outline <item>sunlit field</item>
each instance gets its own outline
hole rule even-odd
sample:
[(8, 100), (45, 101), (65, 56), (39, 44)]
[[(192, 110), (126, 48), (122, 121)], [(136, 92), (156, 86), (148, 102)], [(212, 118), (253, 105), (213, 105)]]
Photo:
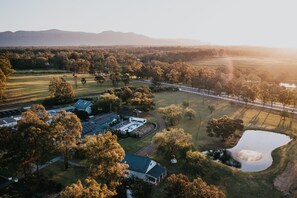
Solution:
[[(94, 80), (94, 76), (90, 74), (78, 74), (77, 88), (75, 88), (75, 83), (72, 74), (68, 73), (69, 74), (46, 74), (40, 75), (42, 74), (34, 75), (30, 74), (24, 75), (14, 75), (9, 78), (7, 85), (7, 94), (8, 98), (7, 98), (6, 102), (0, 103), (0, 109), (14, 108), (27, 106), (34, 103), (38, 103), (42, 102), (45, 98), (49, 97), (49, 93), (48, 88), (50, 80), (54, 77), (64, 77), (67, 81), (71, 83), (75, 91), (76, 97), (88, 97), (99, 96), (99, 93), (107, 89), (112, 87), (111, 81), (107, 81), (101, 85), (96, 83)], [(86, 77), (87, 82), (84, 87), (80, 81), (82, 77)]]
[(205, 59), (196, 61), (192, 61), (188, 62), (195, 66), (202, 67), (207, 66), (211, 67), (224, 66), (238, 66), (244, 68), (254, 68), (260, 71), (267, 71), (271, 74), (275, 76), (277, 76), (281, 73), (285, 73), (286, 75), (286, 81), (287, 79), (291, 82), (297, 82), (297, 58), (289, 57), (291, 58), (279, 57), (266, 57), (244, 56), (234, 56), (232, 57), (225, 57)]

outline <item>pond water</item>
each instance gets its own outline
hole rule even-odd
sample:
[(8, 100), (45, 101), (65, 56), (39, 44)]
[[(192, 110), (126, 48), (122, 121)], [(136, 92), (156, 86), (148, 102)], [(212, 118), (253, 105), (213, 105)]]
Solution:
[(234, 160), (238, 161), (241, 165), (240, 170), (246, 172), (255, 172), (267, 169), (272, 164), (273, 160), (271, 154), (271, 152), (277, 148), (282, 146), (288, 143), (292, 140), (289, 136), (277, 133), (265, 131), (257, 130), (246, 130), (243, 134), (236, 146), (230, 149), (227, 149), (231, 154)]

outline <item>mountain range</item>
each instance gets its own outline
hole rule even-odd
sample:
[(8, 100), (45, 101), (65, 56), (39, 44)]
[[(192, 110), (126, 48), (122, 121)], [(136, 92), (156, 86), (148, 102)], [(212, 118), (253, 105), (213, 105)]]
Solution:
[(161, 39), (153, 38), (143, 35), (132, 33), (131, 32), (127, 33), (110, 31), (106, 31), (99, 33), (74, 32), (70, 31), (65, 31), (53, 29), (52, 30), (38, 31), (18, 31), (14, 32), (8, 31), (4, 32), (0, 32), (0, 46), (4, 47), (21, 46), (108, 46), (119, 45), (154, 46), (194, 46), (207, 44), (196, 40), (186, 39)]

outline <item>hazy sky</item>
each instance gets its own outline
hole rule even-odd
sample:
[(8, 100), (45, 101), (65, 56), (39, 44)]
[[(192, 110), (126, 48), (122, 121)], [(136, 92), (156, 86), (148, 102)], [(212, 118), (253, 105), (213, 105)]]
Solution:
[(57, 29), (75, 31), (93, 32), (97, 33), (108, 30), (127, 32), (133, 32), (159, 38), (187, 38), (210, 42), (214, 44), (241, 45), (240, 44), (283, 47), (292, 47), (297, 48), (297, 0), (0, 0), (0, 31), (37, 30)]

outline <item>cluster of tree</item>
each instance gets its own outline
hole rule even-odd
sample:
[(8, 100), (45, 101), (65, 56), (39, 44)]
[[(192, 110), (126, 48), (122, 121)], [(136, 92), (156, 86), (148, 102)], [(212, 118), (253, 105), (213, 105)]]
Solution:
[(110, 112), (118, 110), (121, 106), (123, 102), (126, 105), (133, 106), (143, 110), (146, 111), (152, 109), (155, 105), (155, 104), (153, 100), (153, 95), (148, 87), (145, 86), (136, 88), (137, 87), (128, 87), (126, 86), (121, 88), (111, 89), (106, 90), (106, 93), (100, 95), (99, 99), (97, 99), (92, 107), (92, 112), (95, 114), (102, 112)]
[(86, 136), (82, 143), (81, 142), (80, 148), (85, 154), (87, 160), (86, 164), (87, 164), (88, 175), (84, 182), (82, 182), (79, 180), (75, 183), (67, 187), (61, 194), (62, 197), (75, 197), (79, 198), (88, 197), (111, 197), (117, 194), (116, 188), (121, 185), (126, 173), (128, 167), (125, 163), (121, 163), (124, 158), (125, 154), (124, 150), (121, 146), (117, 141), (117, 137), (109, 132), (96, 136)]
[(84, 182), (78, 181), (65, 189), (61, 194), (62, 197), (110, 197), (116, 195), (116, 188), (120, 185), (126, 174), (127, 165), (122, 163), (125, 153), (123, 149), (117, 141), (117, 137), (109, 132), (95, 136), (86, 136), (83, 140), (81, 137), (82, 126), (80, 121), (75, 114), (59, 111), (55, 117), (51, 119), (42, 105), (33, 105), (31, 109), (23, 113), (15, 129), (3, 127), (0, 128), (0, 156), (1, 170), (15, 171), (14, 174), (21, 176), (28, 176), (34, 173), (39, 173), (39, 166), (49, 161), (53, 153), (57, 153), (61, 154), (64, 161), (65, 168), (67, 170), (69, 161), (78, 149), (84, 155), (87, 160), (86, 165), (88, 172), (88, 176)]
[[(109, 78), (114, 86), (117, 87), (121, 81), (126, 85), (128, 85), (131, 77), (151, 79), (154, 86), (159, 86), (161, 82), (179, 83), (190, 84), (195, 87), (211, 91), (217, 94), (223, 93), (229, 95), (238, 97), (247, 102), (251, 102), (258, 98), (262, 99), (263, 103), (270, 102), (280, 102), (286, 105), (295, 103), (296, 93), (281, 88), (278, 83), (284, 79), (284, 74), (280, 73), (276, 78), (271, 75), (266, 71), (261, 71), (256, 68), (246, 67), (227, 67), (223, 66), (216, 68), (204, 67), (202, 69), (180, 61), (187, 61), (199, 59), (205, 57), (223, 56), (228, 51), (228, 54), (237, 53), (235, 49), (231, 48), (215, 48), (211, 49), (207, 48), (192, 48), (156, 47), (154, 48), (108, 48), (104, 49), (98, 48), (87, 48), (29, 49), (1, 49), (0, 54), (6, 54), (12, 63), (13, 67), (18, 69), (18, 65), (26, 65), (22, 63), (16, 63), (15, 60), (27, 60), (35, 62), (44, 62), (43, 64), (56, 69), (67, 69), (76, 73), (94, 73), (96, 82), (102, 84)], [(242, 54), (249, 53), (253, 54), (260, 49), (240, 49)], [(29, 63), (28, 65), (34, 65), (33, 63)]]
[[(282, 75), (280, 75), (276, 78), (271, 77), (268, 73), (258, 72), (255, 69), (234, 67), (231, 69), (223, 66), (215, 69), (207, 67), (203, 68), (196, 68), (181, 62), (176, 62), (172, 64), (156, 61), (152, 61), (146, 66), (142, 67), (142, 69), (147, 67), (146, 78), (151, 78), (153, 85), (158, 86), (163, 82), (191, 84), (194, 87), (205, 90), (209, 93), (220, 95), (223, 93), (228, 96), (233, 96), (246, 102), (252, 102), (258, 99), (262, 100), (263, 104), (270, 102), (271, 106), (275, 102), (280, 102), (285, 106), (290, 104), (295, 106), (297, 99), (297, 92), (282, 87), (278, 84), (283, 79)], [(140, 78), (144, 76), (136, 76)]]
[(176, 155), (182, 153), (186, 153), (192, 146), (191, 139), (192, 141), (192, 136), (184, 131), (183, 129), (179, 128), (171, 128), (168, 130), (165, 129), (159, 133), (156, 134), (153, 138), (153, 142), (157, 147), (158, 151), (168, 157), (172, 155)]
[(10, 60), (9, 62), (8, 58), (2, 55), (0, 55), (0, 102), (1, 102), (6, 98), (5, 95), (6, 82), (8, 78), (14, 71), (11, 67)]
[(224, 49), (194, 48), (159, 47), (127, 48), (113, 47), (115, 48), (94, 48), (90, 47), (88, 48), (15, 48), (0, 49), (0, 54), (7, 54), (12, 64), (15, 69), (49, 69), (49, 68), (70, 70), (74, 72), (93, 72), (99, 69), (103, 69), (107, 64), (109, 56), (115, 55), (119, 63), (123, 64), (132, 59), (136, 60), (136, 56), (144, 62), (149, 62), (152, 60), (156, 60), (168, 62), (187, 61), (212, 57), (220, 56), (224, 54)]
[(207, 183), (203, 181), (200, 177), (198, 177), (192, 181), (189, 180), (188, 177), (182, 174), (171, 174), (167, 179), (166, 184), (166, 188), (165, 188), (167, 195), (167, 197), (174, 198), (211, 198), (209, 197), (216, 198), (225, 198), (226, 196), (223, 191), (222, 191), (217, 187), (213, 185), (207, 185)]
[(76, 148), (79, 143), (82, 129), (82, 126), (80, 121), (75, 114), (69, 113), (62, 111), (58, 112), (54, 118), (51, 118), (42, 105), (33, 105), (30, 110), (23, 113), (15, 129), (1, 127), (1, 164), (1, 169), (11, 169), (22, 175), (29, 175), (36, 170), (38, 173), (40, 165), (48, 161), (52, 153), (60, 153), (64, 160), (65, 168), (68, 168), (68, 161), (73, 155)]
[(65, 80), (64, 78), (52, 77), (54, 78), (50, 81), (49, 88), (49, 92), (52, 100), (54, 100), (53, 104), (54, 103), (59, 104), (64, 104), (69, 103), (74, 101), (75, 95), (72, 85)]
[(224, 116), (218, 119), (216, 119), (214, 118), (207, 122), (207, 132), (209, 136), (214, 137), (221, 137), (223, 141), (224, 141), (232, 136), (236, 130), (243, 130), (244, 126), (243, 124), (243, 120), (239, 119), (233, 119), (225, 115)]
[(173, 126), (179, 123), (182, 118), (184, 111), (184, 116), (189, 118), (191, 120), (196, 115), (196, 111), (188, 107), (188, 105), (182, 105), (186, 108), (183, 110), (183, 108), (181, 106), (172, 104), (172, 105), (167, 106), (158, 108), (158, 111), (161, 115), (165, 121), (167, 126)]
[[(205, 174), (211, 166), (211, 161), (208, 160), (205, 155), (198, 151), (192, 151), (193, 146), (191, 142), (191, 135), (187, 133), (182, 129), (178, 128), (172, 128), (168, 130), (164, 130), (153, 137), (153, 142), (157, 147), (158, 152), (167, 158), (174, 156), (178, 158), (178, 162), (186, 173), (193, 175), (205, 175)], [(166, 183), (165, 182), (167, 195), (169, 197), (177, 197), (181, 198), (186, 197), (225, 197), (225, 194), (214, 185), (208, 185), (199, 177), (195, 179), (191, 182), (185, 175), (179, 174), (177, 175), (173, 174), (168, 177)]]

